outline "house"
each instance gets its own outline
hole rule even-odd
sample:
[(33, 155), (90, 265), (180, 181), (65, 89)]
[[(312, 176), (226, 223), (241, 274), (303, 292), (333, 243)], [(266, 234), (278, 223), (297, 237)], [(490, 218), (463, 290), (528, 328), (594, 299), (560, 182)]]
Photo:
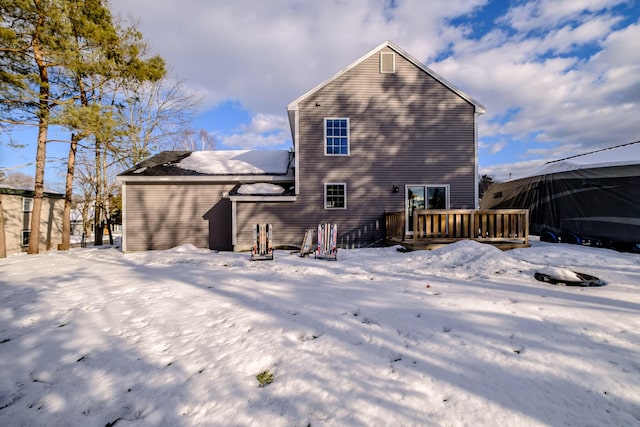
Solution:
[(253, 223), (272, 223), (277, 246), (299, 246), (306, 229), (328, 221), (338, 225), (340, 247), (351, 248), (377, 244), (385, 238), (384, 221), (385, 212), (406, 211), (406, 235), (412, 235), (412, 212), (416, 209), (474, 209), (477, 201), (477, 117), (485, 111), (481, 105), (394, 44), (387, 41), (289, 104), (287, 108), (293, 143), (293, 151), (164, 152), (120, 174), (123, 198), (123, 251), (132, 251), (167, 248), (188, 243), (199, 247), (223, 250), (246, 250), (251, 243)]
[[(30, 233), (34, 191), (8, 188), (0, 188), (0, 192), (2, 196), (2, 207), (5, 232), (6, 250), (7, 254), (16, 254), (27, 250)], [(40, 251), (50, 250), (62, 240), (62, 223), (64, 204), (64, 194), (45, 192), (44, 194), (41, 214), (40, 235), (40, 241), (39, 245)]]

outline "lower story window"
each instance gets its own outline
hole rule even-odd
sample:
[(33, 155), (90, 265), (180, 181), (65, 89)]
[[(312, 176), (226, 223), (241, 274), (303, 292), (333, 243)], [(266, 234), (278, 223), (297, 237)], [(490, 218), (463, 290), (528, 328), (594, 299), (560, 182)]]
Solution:
[(30, 232), (30, 230), (22, 230), (22, 246), (28, 246), (29, 242)]
[(346, 209), (346, 183), (326, 183), (325, 186), (324, 196), (325, 200), (325, 209)]

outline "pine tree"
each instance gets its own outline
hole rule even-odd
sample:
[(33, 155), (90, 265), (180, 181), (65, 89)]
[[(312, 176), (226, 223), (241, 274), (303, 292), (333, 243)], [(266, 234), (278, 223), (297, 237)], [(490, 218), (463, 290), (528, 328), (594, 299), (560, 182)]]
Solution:
[(63, 23), (63, 0), (4, 0), (0, 5), (0, 12), (4, 24), (0, 29), (0, 108), (3, 123), (13, 125), (37, 125), (37, 146), (35, 164), (35, 176), (33, 210), (31, 215), (28, 254), (39, 253), (41, 210), (43, 201), (47, 135), (51, 110), (64, 95), (55, 92), (55, 87), (59, 75), (57, 71), (59, 52), (65, 49), (65, 27)]

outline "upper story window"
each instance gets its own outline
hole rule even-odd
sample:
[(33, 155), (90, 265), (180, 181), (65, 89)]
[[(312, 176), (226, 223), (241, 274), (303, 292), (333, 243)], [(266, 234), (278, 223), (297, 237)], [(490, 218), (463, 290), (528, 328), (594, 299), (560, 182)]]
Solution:
[(325, 155), (349, 155), (349, 118), (325, 118)]
[(390, 74), (395, 73), (395, 54), (392, 52), (380, 52), (380, 73), (386, 73)]
[(23, 212), (31, 212), (33, 208), (33, 198), (27, 197), (23, 197), (22, 200), (22, 208)]

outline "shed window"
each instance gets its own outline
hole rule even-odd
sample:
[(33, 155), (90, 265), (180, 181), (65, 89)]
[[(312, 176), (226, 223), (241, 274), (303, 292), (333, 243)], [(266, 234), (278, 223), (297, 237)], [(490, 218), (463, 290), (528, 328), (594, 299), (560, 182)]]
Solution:
[(349, 155), (349, 118), (326, 118), (324, 124), (325, 146), (325, 155), (342, 155), (344, 156)]
[(325, 183), (325, 209), (346, 209), (346, 183)]

